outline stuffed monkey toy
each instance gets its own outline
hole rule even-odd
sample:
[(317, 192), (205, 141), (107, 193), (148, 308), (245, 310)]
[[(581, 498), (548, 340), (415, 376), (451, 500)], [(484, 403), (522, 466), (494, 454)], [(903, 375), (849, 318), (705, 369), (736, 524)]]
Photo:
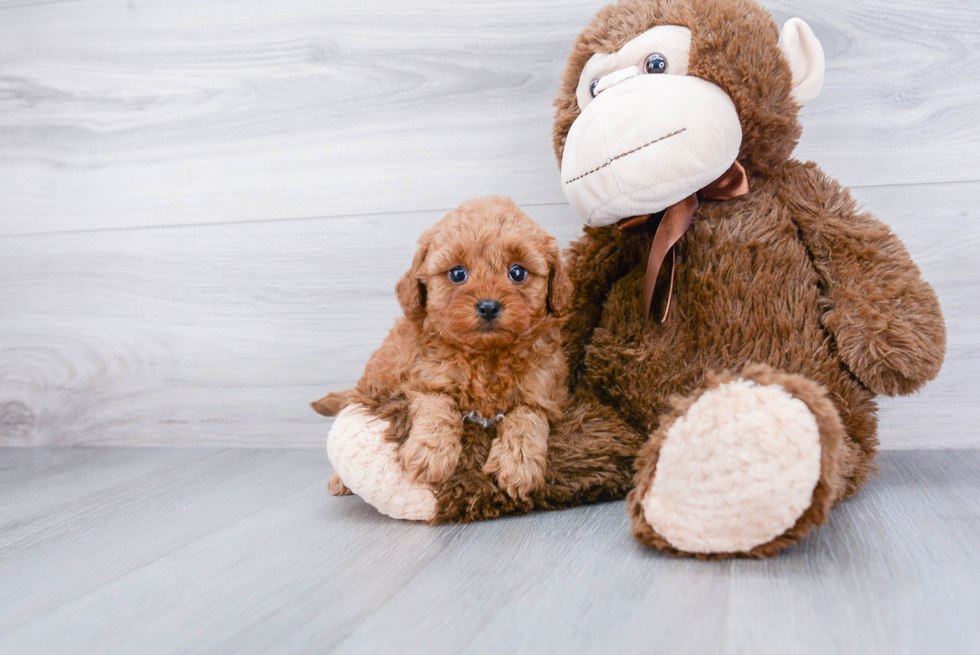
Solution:
[[(388, 419), (374, 436), (358, 433), (376, 457), (371, 466), (388, 477), (358, 492), (374, 505), (393, 490), (425, 496), (425, 510), (401, 516), (434, 522), (480, 520), (510, 513), (556, 508), (625, 496), (636, 539), (671, 554), (706, 558), (772, 555), (826, 521), (832, 506), (858, 491), (875, 474), (877, 394), (909, 395), (938, 374), (945, 353), (945, 328), (938, 301), (897, 237), (872, 215), (859, 210), (847, 191), (813, 164), (791, 158), (801, 132), (799, 106), (819, 95), (824, 75), (823, 49), (806, 23), (794, 18), (779, 29), (768, 12), (750, 0), (625, 0), (602, 9), (575, 41), (555, 102), (554, 142), (564, 193), (586, 227), (565, 258), (574, 289), (563, 335), (572, 398), (563, 418), (551, 425), (546, 486), (525, 499), (509, 498), (481, 469), (494, 434), (473, 427), (463, 436), (469, 452), (448, 482), (431, 489), (407, 480), (385, 448), (393, 443), (394, 410), (373, 409)], [(341, 414), (330, 438), (345, 432)]]

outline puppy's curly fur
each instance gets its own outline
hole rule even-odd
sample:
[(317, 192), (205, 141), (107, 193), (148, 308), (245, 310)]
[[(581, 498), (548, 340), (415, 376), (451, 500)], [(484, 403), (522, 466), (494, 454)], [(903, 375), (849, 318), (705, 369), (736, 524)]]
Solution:
[[(320, 413), (333, 416), (349, 403), (361, 403), (392, 419), (389, 439), (398, 442), (401, 462), (416, 479), (435, 485), (445, 482), (455, 472), (463, 450), (464, 417), (499, 418), (483, 468), (510, 497), (524, 499), (544, 485), (549, 427), (560, 419), (566, 401), (565, 380), (567, 369), (560, 341), (560, 330), (572, 290), (556, 242), (506, 197), (493, 197), (467, 201), (422, 235), (412, 266), (395, 287), (404, 314), (372, 357), (355, 389), (331, 394), (312, 405)], [(336, 496), (350, 492), (335, 475), (329, 488)]]

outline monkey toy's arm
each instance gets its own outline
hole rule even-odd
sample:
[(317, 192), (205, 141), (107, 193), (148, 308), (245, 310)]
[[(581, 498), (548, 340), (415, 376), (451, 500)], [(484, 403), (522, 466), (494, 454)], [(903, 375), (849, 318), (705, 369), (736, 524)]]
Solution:
[(563, 329), (563, 345), (569, 368), (569, 390), (573, 391), (583, 372), (586, 348), (601, 318), (604, 304), (613, 284), (636, 266), (639, 260), (633, 255), (635, 250), (642, 257), (641, 249), (636, 248), (637, 242), (642, 240), (628, 237), (613, 225), (599, 228), (586, 227), (584, 235), (572, 244), (565, 256), (567, 270), (574, 287), (568, 311), (569, 318)]
[(885, 225), (866, 212), (859, 212), (849, 192), (811, 163), (796, 167), (786, 174), (784, 200), (812, 257), (827, 304), (822, 319), (824, 326), (833, 336), (842, 360), (869, 389), (886, 396), (911, 394), (937, 375), (944, 359), (946, 336), (944, 321), (935, 291), (923, 279), (902, 243)]

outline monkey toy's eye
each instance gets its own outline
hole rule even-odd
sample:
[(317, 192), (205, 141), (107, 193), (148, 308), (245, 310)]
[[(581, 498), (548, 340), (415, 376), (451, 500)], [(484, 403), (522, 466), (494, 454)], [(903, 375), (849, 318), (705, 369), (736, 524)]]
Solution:
[(645, 69), (648, 74), (662, 73), (666, 72), (667, 66), (667, 60), (661, 53), (653, 53), (646, 58), (644, 66)]
[(461, 266), (457, 266), (449, 270), (448, 277), (453, 284), (461, 284), (468, 279), (468, 274), (465, 268)]
[(518, 264), (514, 264), (510, 269), (508, 275), (513, 282), (519, 284), (524, 282), (527, 278), (528, 273), (526, 269)]
[(590, 87), (590, 96), (593, 98), (597, 97), (596, 96), (596, 92), (595, 90), (598, 84), (599, 80), (597, 79), (596, 79), (591, 82)]

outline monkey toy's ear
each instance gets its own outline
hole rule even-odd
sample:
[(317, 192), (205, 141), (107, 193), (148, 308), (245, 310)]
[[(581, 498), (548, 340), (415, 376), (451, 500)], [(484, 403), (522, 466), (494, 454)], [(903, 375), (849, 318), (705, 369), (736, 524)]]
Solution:
[(818, 97), (823, 84), (825, 65), (824, 51), (812, 30), (802, 19), (792, 18), (786, 22), (781, 31), (778, 44), (780, 49), (788, 60), (792, 73), (793, 89), (791, 95), (794, 101), (802, 105)]
[(420, 247), (414, 257), (411, 267), (400, 279), (396, 285), (396, 295), (405, 315), (410, 318), (419, 318), (425, 313), (426, 290), (421, 277), (422, 268), (429, 248), (429, 242), (425, 234), (420, 241)]

